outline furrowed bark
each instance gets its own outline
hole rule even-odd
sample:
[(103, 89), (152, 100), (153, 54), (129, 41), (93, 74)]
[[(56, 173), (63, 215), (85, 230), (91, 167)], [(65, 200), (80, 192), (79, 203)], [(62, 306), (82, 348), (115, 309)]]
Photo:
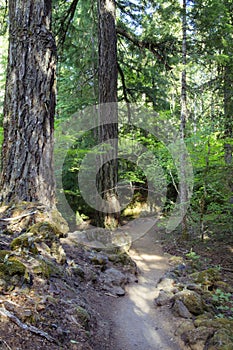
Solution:
[(9, 0), (9, 18), (10, 22), (8, 67), (4, 109), (4, 139), (2, 151), (1, 198), (3, 202), (36, 201), (52, 207), (55, 205), (55, 186), (53, 172), (53, 141), (55, 103), (55, 80), (56, 58), (56, 46), (54, 38), (51, 32), (51, 1), (45, 0)]

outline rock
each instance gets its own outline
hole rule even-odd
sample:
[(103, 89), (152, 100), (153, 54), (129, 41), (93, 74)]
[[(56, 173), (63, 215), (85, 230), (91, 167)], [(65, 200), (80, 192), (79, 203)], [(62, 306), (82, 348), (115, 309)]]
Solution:
[(14, 289), (16, 285), (22, 285), (25, 281), (27, 284), (27, 280), (25, 276), (27, 275), (27, 269), (25, 265), (15, 256), (12, 256), (12, 252), (6, 251), (0, 251), (0, 289), (2, 291), (9, 291)]
[(78, 318), (82, 325), (87, 331), (89, 328), (90, 315), (89, 314), (83, 307), (79, 306), (75, 309), (75, 311), (74, 315)]
[(186, 285), (186, 289), (194, 291), (198, 293), (202, 293), (202, 289), (201, 286), (193, 283), (188, 284)]
[(22, 250), (26, 250), (30, 252), (35, 255), (38, 254), (38, 250), (36, 246), (35, 245), (35, 238), (33, 233), (28, 232), (23, 234), (22, 234), (14, 239), (12, 241), (10, 245), (11, 249), (14, 250), (20, 249)]
[(59, 237), (60, 233), (53, 225), (48, 222), (40, 222), (30, 227), (29, 232), (24, 233), (15, 238), (11, 243), (11, 250), (17, 250), (19, 249), (33, 253), (35, 255), (41, 254), (46, 256), (50, 255), (52, 257), (56, 259), (59, 264), (64, 264), (66, 261), (66, 255), (60, 243)]
[(125, 291), (124, 289), (120, 287), (114, 286), (115, 287), (111, 288), (111, 293), (115, 295), (120, 297), (125, 295)]
[(42, 258), (37, 260), (38, 259), (33, 259), (32, 262), (32, 270), (34, 274), (42, 276), (44, 278), (49, 279), (51, 275), (56, 276), (58, 276), (62, 274), (61, 268), (60, 270), (58, 266), (50, 260), (43, 257), (43, 260)]
[(232, 350), (233, 348), (233, 331), (231, 331), (231, 332), (225, 329), (219, 329), (219, 330), (215, 332), (214, 336), (210, 339), (207, 349), (210, 350)]
[(195, 329), (195, 327), (192, 321), (187, 319), (188, 320), (186, 320), (180, 324), (180, 325), (177, 329), (175, 333), (175, 335), (181, 336), (182, 334), (186, 333)]
[(108, 257), (102, 254), (98, 253), (92, 253), (90, 256), (90, 261), (95, 265), (107, 265), (108, 261)]
[(195, 281), (193, 282), (198, 283), (200, 284), (207, 289), (214, 285), (215, 283), (221, 279), (220, 272), (215, 268), (209, 268), (209, 269), (198, 272), (196, 272), (190, 275), (190, 277)]
[(180, 264), (174, 267), (171, 271), (176, 275), (180, 277), (184, 275), (186, 271), (186, 266), (183, 262), (182, 264)]
[(192, 314), (197, 315), (202, 314), (204, 310), (203, 309), (204, 304), (201, 296), (197, 293), (193, 291), (184, 289), (186, 290), (181, 291), (174, 295), (173, 299), (175, 300), (173, 301), (179, 300), (183, 302), (183, 303)]
[(154, 304), (157, 306), (160, 306), (169, 305), (173, 296), (174, 296), (173, 293), (162, 290), (160, 290), (158, 297), (154, 300)]
[(222, 318), (216, 318), (212, 319), (209, 315), (209, 318), (208, 315), (200, 315), (195, 319), (194, 324), (196, 327), (200, 327), (202, 326), (212, 328), (216, 330), (217, 329), (225, 329), (229, 331), (232, 331), (233, 329), (233, 320)]
[(120, 286), (120, 287), (124, 286), (127, 282), (127, 277), (120, 271), (114, 268), (108, 268), (102, 275), (101, 281), (102, 279), (103, 283), (109, 286)]
[(167, 292), (172, 292), (173, 288), (174, 290), (175, 281), (174, 279), (165, 277), (165, 278), (160, 279), (157, 285), (157, 289), (163, 290)]
[(130, 248), (132, 243), (132, 239), (130, 235), (129, 235), (125, 232), (117, 232), (112, 234), (112, 244), (118, 248), (120, 252), (128, 252)]
[(204, 327), (198, 327), (200, 328), (190, 330), (182, 334), (181, 337), (182, 339), (185, 343), (187, 346), (188, 344), (191, 349), (192, 350), (203, 350), (205, 349), (205, 345), (208, 339), (214, 334), (214, 330), (210, 328)]
[(68, 234), (69, 239), (73, 240), (75, 243), (84, 245), (89, 247), (98, 251), (104, 251), (110, 253), (108, 254), (122, 253), (129, 250), (131, 243), (131, 237), (127, 233), (123, 232), (116, 232), (112, 231), (102, 228), (97, 228), (95, 229), (91, 229), (84, 231), (76, 231)]
[(183, 317), (181, 318), (191, 319), (193, 317), (192, 315), (182, 301), (177, 299), (174, 304), (172, 308), (172, 309), (176, 316)]
[(82, 278), (82, 280), (85, 276), (85, 272), (81, 267), (76, 264), (74, 264), (76, 265), (72, 267), (72, 271), (74, 275)]
[(60, 212), (55, 208), (56, 209), (49, 210), (48, 213), (48, 221), (52, 221), (51, 222), (55, 227), (59, 233), (59, 237), (65, 237), (67, 234), (69, 230), (69, 227), (66, 221), (62, 216)]

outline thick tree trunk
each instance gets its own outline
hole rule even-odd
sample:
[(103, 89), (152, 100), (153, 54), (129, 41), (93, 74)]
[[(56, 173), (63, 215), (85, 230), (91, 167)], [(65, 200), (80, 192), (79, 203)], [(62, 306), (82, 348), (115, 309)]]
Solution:
[(99, 139), (99, 143), (109, 143), (111, 149), (107, 155), (103, 151), (99, 158), (99, 162), (103, 165), (100, 170), (97, 178), (98, 190), (102, 198), (106, 201), (107, 205), (99, 209), (97, 221), (99, 226), (114, 228), (118, 226), (119, 216), (119, 205), (116, 192), (117, 176), (117, 148), (118, 144), (117, 101), (117, 40), (115, 22), (115, 0), (99, 0), (99, 87), (99, 111), (100, 125), (98, 133)]
[(51, 0), (21, 0), (15, 1), (9, 0), (9, 16), (10, 22), (8, 67), (4, 111), (4, 141), (2, 151), (1, 198), (3, 202), (38, 201), (53, 208), (55, 201), (55, 197), (53, 170), (53, 137), (55, 102), (55, 81), (56, 47), (54, 39), (51, 33)]

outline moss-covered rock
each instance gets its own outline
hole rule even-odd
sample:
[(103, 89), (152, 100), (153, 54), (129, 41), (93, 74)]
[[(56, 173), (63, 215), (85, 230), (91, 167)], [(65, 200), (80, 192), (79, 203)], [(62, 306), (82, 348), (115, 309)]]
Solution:
[[(233, 320), (231, 320), (223, 318), (218, 318), (212, 319), (204, 317), (199, 316), (195, 319), (194, 324), (197, 328), (198, 327), (202, 326), (214, 328), (215, 330), (218, 329), (225, 329), (230, 331), (233, 332)], [(233, 333), (232, 334), (233, 336)]]
[(22, 284), (26, 279), (27, 269), (25, 265), (16, 257), (11, 255), (10, 251), (1, 250), (3, 251), (0, 251), (0, 279), (1, 281), (0, 286), (0, 290), (10, 290), (14, 289), (15, 286), (20, 283)]
[(60, 233), (55, 226), (48, 222), (39, 222), (29, 228), (29, 231), (15, 238), (11, 243), (11, 249), (14, 250), (21, 249), (31, 253), (35, 255), (39, 254), (47, 256), (49, 255), (54, 258), (55, 258), (58, 263), (64, 264), (66, 260), (66, 256), (64, 251), (60, 243), (59, 237)]
[(42, 259), (35, 260), (32, 269), (33, 273), (42, 277), (48, 279), (52, 276), (50, 275), (57, 276), (62, 274), (62, 272), (60, 268), (59, 270), (59, 266), (47, 259), (44, 258)]
[(192, 314), (197, 315), (202, 314), (204, 311), (204, 304), (201, 295), (193, 291), (184, 289), (186, 290), (184, 290), (175, 294), (173, 298), (175, 300), (179, 300), (183, 302), (183, 303)]
[(29, 232), (22, 234), (14, 239), (12, 241), (10, 245), (11, 249), (14, 250), (20, 249), (29, 251), (30, 252), (33, 254), (38, 254), (38, 249), (37, 249), (35, 244), (36, 240), (33, 234)]
[(198, 328), (189, 330), (182, 334), (181, 338), (182, 338), (186, 345), (187, 344), (191, 350), (201, 350), (206, 349), (205, 345), (208, 339), (214, 334), (214, 330), (211, 328), (204, 327), (200, 327)]
[(215, 332), (214, 336), (210, 339), (207, 349), (210, 350), (232, 350), (233, 348), (233, 333), (228, 330), (224, 329), (219, 329), (219, 330)]
[(41, 222), (37, 223), (30, 227), (28, 231), (33, 234), (38, 236), (39, 237), (44, 240), (53, 241), (60, 236), (60, 232), (55, 225), (54, 225), (47, 221), (43, 221), (45, 222)]
[(214, 268), (209, 268), (209, 269), (194, 273), (190, 276), (195, 282), (200, 284), (208, 289), (211, 286), (215, 285), (215, 283), (221, 279), (220, 273), (218, 269)]

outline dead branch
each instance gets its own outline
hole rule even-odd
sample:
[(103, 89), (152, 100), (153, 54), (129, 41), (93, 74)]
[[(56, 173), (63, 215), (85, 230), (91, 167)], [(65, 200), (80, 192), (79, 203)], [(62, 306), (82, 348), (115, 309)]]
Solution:
[(46, 338), (49, 342), (58, 343), (57, 340), (52, 337), (47, 333), (33, 326), (26, 324), (22, 322), (14, 315), (3, 307), (1, 307), (0, 310), (0, 315), (1, 315), (8, 318), (22, 329), (28, 331), (29, 331), (42, 337)]
[(8, 218), (0, 218), (0, 221), (8, 222), (12, 221), (19, 220), (27, 216), (35, 214), (37, 211), (33, 211), (33, 212), (26, 213), (19, 216)]

